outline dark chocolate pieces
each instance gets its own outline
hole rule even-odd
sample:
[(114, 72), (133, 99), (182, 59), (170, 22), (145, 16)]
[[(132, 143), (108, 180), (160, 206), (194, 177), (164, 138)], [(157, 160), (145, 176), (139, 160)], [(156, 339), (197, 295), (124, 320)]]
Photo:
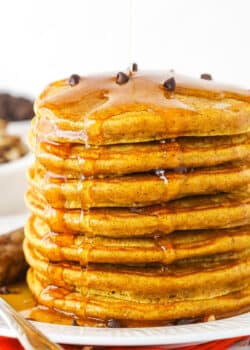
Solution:
[(78, 326), (78, 323), (76, 319), (73, 319), (71, 325), (74, 326)]
[(80, 77), (78, 74), (73, 74), (69, 77), (68, 81), (70, 85), (70, 86), (74, 86), (78, 84), (79, 83), (81, 78)]
[(172, 77), (168, 79), (163, 83), (164, 88), (168, 91), (170, 92), (174, 92), (176, 87), (176, 82), (174, 77)]
[(137, 72), (138, 70), (138, 64), (136, 63), (132, 63), (132, 72)]
[(128, 82), (130, 78), (129, 77), (126, 73), (122, 72), (118, 72), (118, 73), (116, 77), (116, 83), (120, 85), (121, 85)]
[(113, 319), (109, 319), (107, 322), (107, 327), (110, 328), (121, 328), (121, 324), (119, 320), (115, 319), (111, 318)]
[(212, 80), (212, 78), (211, 74), (206, 73), (202, 73), (204, 74), (201, 74), (200, 78), (204, 80)]

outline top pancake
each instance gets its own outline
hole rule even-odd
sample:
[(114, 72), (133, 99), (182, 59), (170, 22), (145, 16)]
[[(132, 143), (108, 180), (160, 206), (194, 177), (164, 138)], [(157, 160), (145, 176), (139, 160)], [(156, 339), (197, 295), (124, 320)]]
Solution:
[[(98, 145), (141, 142), (183, 136), (202, 136), (238, 134), (250, 131), (250, 91), (226, 85), (220, 85), (213, 82), (200, 79), (190, 79), (170, 71), (154, 72), (132, 72), (127, 83), (121, 84), (116, 83), (116, 73), (82, 77), (77, 85), (71, 86), (67, 79), (52, 83), (42, 93), (35, 103), (35, 110), (36, 116), (33, 126), (35, 135), (41, 140), (45, 139), (59, 142), (82, 143), (86, 145)], [(165, 89), (162, 83), (171, 77), (175, 79), (176, 87), (174, 92), (170, 92)]]

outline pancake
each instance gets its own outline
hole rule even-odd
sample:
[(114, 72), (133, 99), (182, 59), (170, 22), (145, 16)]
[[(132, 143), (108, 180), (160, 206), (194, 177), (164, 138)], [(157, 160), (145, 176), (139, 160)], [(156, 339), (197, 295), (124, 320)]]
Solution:
[[(33, 125), (35, 135), (40, 139), (47, 139), (58, 142), (82, 143), (86, 145), (97, 145), (141, 142), (181, 136), (198, 136), (229, 135), (250, 132), (250, 91), (229, 86), (216, 84), (212, 81), (188, 78), (177, 74), (171, 71), (135, 72), (130, 75), (130, 79), (124, 84), (117, 84), (115, 73), (82, 77), (73, 87), (67, 79), (52, 83), (45, 89), (35, 103), (35, 110), (36, 118)], [(174, 79), (174, 85), (171, 92), (163, 86), (164, 82), (170, 78)]]
[(46, 277), (48, 284), (70, 288), (80, 291), (84, 295), (95, 292), (104, 295), (112, 295), (121, 299), (141, 300), (150, 299), (166, 300), (170, 299), (175, 300), (211, 298), (213, 297), (227, 294), (233, 291), (239, 290), (249, 285), (250, 281), (250, 251), (233, 255), (229, 254), (218, 256), (213, 259), (207, 259), (203, 258), (191, 260), (186, 260), (177, 264), (156, 266), (144, 266), (140, 267), (115, 265), (95, 264), (89, 264), (86, 269), (78, 264), (71, 264), (64, 262), (59, 264), (50, 262), (34, 249), (25, 240), (24, 245), (24, 250), (27, 261), (32, 268)]
[(201, 137), (186, 137), (156, 142), (104, 146), (87, 148), (83, 145), (71, 143), (64, 144), (54, 143), (38, 140), (30, 131), (30, 144), (38, 160), (42, 164), (49, 170), (67, 177), (72, 176), (100, 176), (119, 175), (140, 172), (145, 172), (157, 169), (191, 168), (212, 166), (228, 162), (248, 159), (250, 152), (250, 139), (248, 134), (229, 136)]
[(82, 319), (89, 318), (95, 318), (105, 320), (111, 319), (124, 320), (138, 320), (139, 324), (146, 320), (153, 321), (170, 321), (182, 319), (202, 317), (209, 315), (215, 315), (216, 319), (249, 310), (250, 302), (250, 288), (248, 287), (240, 291), (231, 293), (227, 295), (209, 299), (174, 302), (157, 303), (149, 302), (133, 302), (124, 300), (120, 300), (113, 297), (88, 296), (87, 298), (82, 296), (79, 292), (73, 292), (67, 289), (48, 285), (45, 278), (43, 278), (31, 269), (28, 274), (28, 283), (32, 292), (41, 305), (73, 314)]
[(55, 209), (49, 205), (41, 193), (32, 188), (29, 189), (26, 195), (26, 202), (32, 213), (46, 221), (55, 232), (81, 232), (88, 236), (126, 237), (147, 236), (158, 234), (168, 234), (174, 231), (179, 230), (222, 228), (236, 227), (250, 224), (250, 197), (249, 195), (250, 187), (232, 193), (207, 196), (189, 197), (184, 199), (180, 199), (167, 203), (163, 203), (160, 205), (141, 208), (104, 208), (90, 209), (86, 211), (77, 209)]
[(163, 325), (190, 320), (205, 320), (230, 316), (250, 310), (250, 91), (201, 79), (191, 79), (171, 71), (140, 72), (132, 70), (127, 75), (121, 72), (82, 77), (75, 75), (48, 85), (35, 102), (35, 114), (28, 140), (35, 155), (35, 163), (28, 171), (29, 188), (26, 194), (26, 203), (32, 213), (25, 226), (24, 254), (30, 267), (27, 280), (38, 305), (81, 320), (83, 324), (97, 323), (106, 326), (110, 319), (122, 326), (144, 326)]
[(50, 205), (54, 208), (79, 209), (87, 209), (95, 207), (139, 207), (157, 204), (183, 197), (206, 194), (211, 194), (221, 192), (229, 192), (237, 188), (250, 184), (250, 163), (243, 163), (227, 164), (215, 167), (194, 169), (183, 171), (169, 171), (159, 170), (154, 174), (135, 174), (128, 176), (116, 177), (100, 179), (66, 178), (49, 173), (43, 168), (38, 165), (29, 169), (29, 184), (42, 193)]
[(121, 238), (119, 239), (100, 237), (89, 238), (82, 235), (75, 235), (52, 232), (47, 224), (42, 220), (32, 215), (27, 222), (25, 228), (25, 234), (28, 244), (49, 260), (53, 262), (67, 261), (72, 262), (77, 262), (84, 266), (90, 263), (128, 264), (130, 265), (156, 263), (169, 264), (179, 260), (223, 253), (236, 252), (240, 252), (246, 249), (250, 249), (250, 226), (246, 226), (228, 229), (214, 230), (179, 231), (164, 237), (155, 236), (154, 238)]

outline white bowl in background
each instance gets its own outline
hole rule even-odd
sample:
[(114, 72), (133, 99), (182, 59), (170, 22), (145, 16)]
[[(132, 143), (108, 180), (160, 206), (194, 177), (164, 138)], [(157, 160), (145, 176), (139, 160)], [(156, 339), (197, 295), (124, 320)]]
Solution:
[[(28, 213), (27, 209), (24, 202), (24, 195), (27, 188), (27, 183), (26, 174), (28, 166), (31, 164), (33, 157), (29, 150), (26, 155), (16, 160), (6, 163), (0, 164), (0, 234), (9, 232), (23, 226)], [(30, 121), (23, 122), (17, 122), (9, 123), (8, 128), (8, 132), (11, 134), (18, 135), (26, 145), (27, 143), (27, 135), (30, 125)]]

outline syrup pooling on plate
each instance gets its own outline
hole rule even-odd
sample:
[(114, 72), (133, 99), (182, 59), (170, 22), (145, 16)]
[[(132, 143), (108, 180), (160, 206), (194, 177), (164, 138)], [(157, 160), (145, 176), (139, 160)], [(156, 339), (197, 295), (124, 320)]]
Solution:
[[(34, 321), (56, 324), (80, 326), (108, 327), (108, 320), (92, 319), (94, 318), (81, 319), (73, 314), (60, 312), (52, 308), (51, 309), (41, 306), (36, 306), (33, 298), (27, 286), (24, 282), (9, 286), (10, 294), (1, 296), (17, 310), (21, 312), (27, 319)], [(147, 321), (141, 322), (130, 320), (119, 320), (121, 327), (147, 327), (162, 326), (180, 324), (187, 324), (207, 321), (209, 314), (203, 317), (205, 318), (182, 319), (171, 322), (163, 322)], [(217, 315), (215, 319), (219, 319), (223, 317), (228, 317), (235, 316), (235, 313), (228, 313), (224, 315)], [(245, 307), (238, 311), (238, 314), (250, 311)], [(72, 320), (76, 320), (73, 324)]]

